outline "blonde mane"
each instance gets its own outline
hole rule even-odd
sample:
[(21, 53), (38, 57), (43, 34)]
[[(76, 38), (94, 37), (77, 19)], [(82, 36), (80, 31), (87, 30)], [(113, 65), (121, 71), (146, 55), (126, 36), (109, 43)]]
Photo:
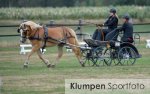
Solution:
[(35, 23), (32, 21), (25, 21), (27, 22), (23, 22), (21, 25), (21, 26), (25, 24), (26, 25), (28, 25), (32, 28), (30, 29), (35, 29), (43, 27), (41, 26), (40, 25)]

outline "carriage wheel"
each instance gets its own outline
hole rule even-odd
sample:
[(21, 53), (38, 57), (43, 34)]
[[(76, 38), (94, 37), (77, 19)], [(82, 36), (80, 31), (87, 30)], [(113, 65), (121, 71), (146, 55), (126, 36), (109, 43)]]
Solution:
[(104, 51), (104, 63), (109, 66), (110, 66), (112, 62), (111, 55), (111, 50), (112, 49), (108, 48)]
[(102, 47), (98, 47), (94, 49), (93, 54), (94, 65), (98, 66), (105, 65), (102, 63), (103, 57), (102, 59), (102, 54), (103, 48)]
[(130, 47), (124, 46), (126, 47), (122, 47), (119, 51), (118, 55), (118, 59), (121, 65), (133, 65), (135, 63), (136, 59), (136, 54), (134, 50)]
[(119, 63), (118, 59), (117, 58), (117, 53), (115, 49), (114, 49), (109, 48), (105, 50), (104, 55), (104, 60), (105, 64), (109, 66), (112, 65), (118, 65)]
[(112, 64), (110, 64), (116, 66), (120, 64), (120, 63), (117, 58), (113, 58), (112, 60)]
[(117, 57), (118, 55), (118, 48), (114, 48), (116, 49), (112, 49), (111, 53), (112, 65), (116, 65), (115, 66), (120, 64), (120, 62), (119, 62)]
[(94, 63), (92, 62), (95, 62), (92, 57), (92, 53), (90, 53), (90, 50), (82, 50), (82, 59), (84, 66), (94, 66)]

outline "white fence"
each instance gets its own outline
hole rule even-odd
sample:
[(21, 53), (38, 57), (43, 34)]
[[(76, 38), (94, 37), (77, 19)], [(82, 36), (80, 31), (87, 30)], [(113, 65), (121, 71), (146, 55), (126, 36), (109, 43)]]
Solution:
[[(20, 54), (26, 54), (27, 52), (31, 52), (32, 46), (31, 44), (20, 44)], [(47, 49), (44, 49), (44, 53), (46, 50)], [(41, 51), (42, 53), (42, 49), (40, 49)]]
[(150, 39), (146, 40), (147, 45), (146, 43), (146, 48), (150, 48)]

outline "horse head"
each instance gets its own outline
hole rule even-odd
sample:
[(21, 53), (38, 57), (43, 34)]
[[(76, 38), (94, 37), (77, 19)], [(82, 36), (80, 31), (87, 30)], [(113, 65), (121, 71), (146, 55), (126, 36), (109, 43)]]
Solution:
[(21, 23), (17, 31), (18, 31), (19, 34), (20, 32), (21, 39), (20, 37), (20, 42), (25, 43), (27, 38), (31, 37), (33, 34), (33, 32), (39, 28), (43, 27), (41, 26), (40, 25), (35, 23), (31, 21), (27, 21), (22, 23)]

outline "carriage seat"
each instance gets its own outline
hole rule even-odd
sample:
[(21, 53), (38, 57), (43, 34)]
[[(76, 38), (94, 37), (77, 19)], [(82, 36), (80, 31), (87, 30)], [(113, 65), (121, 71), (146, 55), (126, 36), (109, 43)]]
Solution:
[(108, 43), (108, 41), (102, 41), (90, 39), (84, 39), (84, 41), (89, 45), (87, 46), (93, 47), (106, 46)]

